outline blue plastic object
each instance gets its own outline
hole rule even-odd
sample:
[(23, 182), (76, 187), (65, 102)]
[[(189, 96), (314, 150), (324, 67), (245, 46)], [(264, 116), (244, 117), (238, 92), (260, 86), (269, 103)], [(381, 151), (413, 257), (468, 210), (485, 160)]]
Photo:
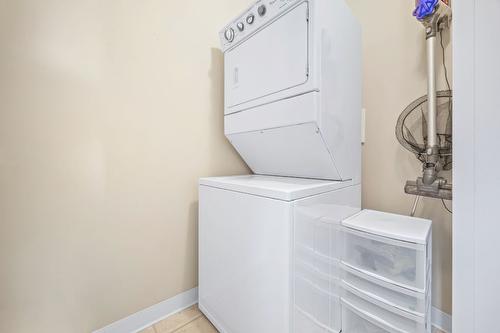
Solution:
[(418, 0), (418, 4), (413, 13), (413, 17), (414, 15), (418, 20), (422, 20), (431, 15), (434, 13), (435, 9), (438, 5), (440, 0)]

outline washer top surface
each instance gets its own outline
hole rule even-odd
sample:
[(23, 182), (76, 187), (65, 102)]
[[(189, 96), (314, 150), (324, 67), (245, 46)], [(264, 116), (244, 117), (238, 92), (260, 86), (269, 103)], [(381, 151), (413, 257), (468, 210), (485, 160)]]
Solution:
[(426, 219), (388, 213), (370, 210), (364, 210), (359, 213), (343, 221), (342, 225), (349, 228), (394, 239), (405, 241), (418, 244), (425, 244), (431, 228), (432, 222)]
[(199, 182), (200, 185), (208, 186), (223, 189), (286, 201), (291, 201), (323, 193), (332, 191), (352, 185), (352, 181), (330, 181), (314, 179), (256, 175), (242, 175), (240, 176), (201, 178)]

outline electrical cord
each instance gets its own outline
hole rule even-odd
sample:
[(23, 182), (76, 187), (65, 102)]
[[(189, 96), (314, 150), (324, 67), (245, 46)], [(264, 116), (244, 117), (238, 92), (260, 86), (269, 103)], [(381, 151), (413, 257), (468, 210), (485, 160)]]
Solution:
[[(440, 44), (442, 51), (442, 60), (444, 71), (445, 80), (447, 85), (448, 90), (452, 91), (451, 90), (451, 85), (448, 76), (448, 70), (446, 64), (446, 56), (444, 44), (443, 39), (443, 30), (439, 30), (440, 38)], [(448, 109), (451, 115), (452, 109), (452, 103), (451, 96), (448, 101)]]
[[(442, 59), (446, 84), (447, 84), (447, 89), (451, 91), (451, 87), (450, 82), (448, 76), (448, 70), (446, 64), (446, 57), (444, 44), (443, 39), (443, 30), (440, 30), (440, 44), (442, 51)], [(447, 212), (448, 211), (451, 214), (453, 214), (452, 210), (447, 206), (444, 200), (445, 199), (441, 199), (443, 206)], [(451, 98), (449, 100), (449, 111), (451, 112), (452, 105)]]
[(446, 57), (444, 44), (443, 39), (443, 30), (440, 30), (440, 45), (442, 49), (442, 58), (444, 70), (445, 78), (448, 90), (451, 90), (451, 87), (450, 82), (448, 76), (448, 70), (446, 64)]
[(448, 207), (445, 202), (444, 199), (441, 199), (443, 205), (446, 210), (451, 214), (453, 214), (452, 210), (448, 208)]

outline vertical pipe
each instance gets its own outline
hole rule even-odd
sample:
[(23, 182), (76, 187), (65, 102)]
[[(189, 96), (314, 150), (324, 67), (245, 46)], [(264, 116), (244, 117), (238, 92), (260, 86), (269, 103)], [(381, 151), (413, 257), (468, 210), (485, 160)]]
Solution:
[[(428, 140), (427, 143), (427, 147), (429, 151), (433, 151), (431, 149), (437, 146), (437, 129), (436, 125), (437, 121), (437, 103), (436, 80), (436, 67), (435, 54), (437, 36), (434, 30), (432, 34), (428, 34), (427, 41), (427, 67), (428, 89), (428, 108), (427, 131)], [(430, 28), (431, 30), (435, 29)]]
[(421, 197), (419, 196), (421, 195), (416, 195), (412, 208), (410, 215), (410, 216), (414, 217), (416, 212), (417, 207)]

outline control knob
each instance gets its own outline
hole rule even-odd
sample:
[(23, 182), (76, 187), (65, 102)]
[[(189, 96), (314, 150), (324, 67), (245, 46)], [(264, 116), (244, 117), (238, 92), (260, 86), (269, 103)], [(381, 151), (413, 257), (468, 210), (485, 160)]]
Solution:
[(232, 42), (234, 40), (235, 34), (234, 29), (232, 28), (227, 28), (224, 34), (225, 38), (228, 42)]
[(267, 9), (265, 5), (260, 5), (258, 8), (258, 13), (260, 16), (264, 16), (266, 13)]

